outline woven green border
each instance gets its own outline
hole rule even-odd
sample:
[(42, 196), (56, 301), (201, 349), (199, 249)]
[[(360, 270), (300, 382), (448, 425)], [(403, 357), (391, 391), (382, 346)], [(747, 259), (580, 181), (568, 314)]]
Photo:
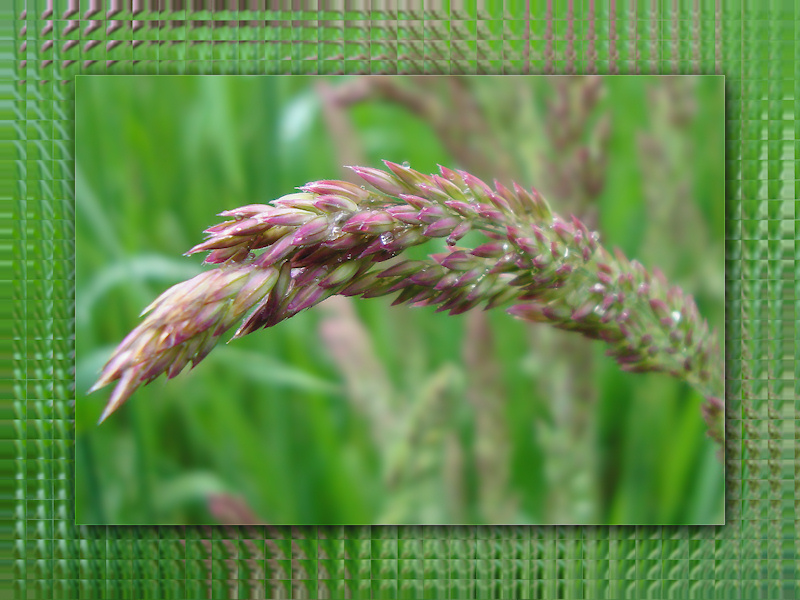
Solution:
[[(790, 2), (640, 2), (632, 12), (627, 3), (547, 2), (463, 0), (422, 9), (422, 2), (377, 1), (368, 12), (350, 0), (329, 0), (318, 10), (303, 10), (310, 2), (246, 2), (234, 11), (224, 3), (148, 1), (134, 14), (131, 6), (59, 0), (49, 10), (46, 2), (2, 4), (2, 214), (2, 395), (3, 427), (2, 544), (3, 597), (36, 598), (502, 598), (799, 598), (798, 487), (800, 464), (797, 409), (800, 342), (797, 198), (800, 94), (795, 36), (800, 13)], [(727, 375), (727, 525), (720, 527), (559, 527), (169, 528), (75, 527), (73, 510), (72, 376), (74, 355), (73, 234), (73, 78), (75, 74), (198, 73), (543, 73), (723, 73), (727, 89), (726, 369)]]

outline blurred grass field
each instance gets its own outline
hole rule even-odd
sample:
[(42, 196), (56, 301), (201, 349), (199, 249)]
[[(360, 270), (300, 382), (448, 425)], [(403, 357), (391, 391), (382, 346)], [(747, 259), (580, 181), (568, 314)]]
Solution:
[[(76, 80), (76, 521), (82, 524), (187, 524), (229, 522), (246, 506), (249, 519), (272, 524), (486, 523), (707, 524), (723, 522), (724, 475), (715, 444), (706, 436), (697, 392), (667, 376), (623, 374), (598, 344), (521, 324), (499, 310), (450, 318), (427, 308), (390, 307), (391, 299), (328, 301), (279, 325), (218, 348), (193, 371), (146, 386), (101, 427), (95, 425), (112, 388), (85, 395), (113, 349), (138, 322), (139, 312), (166, 288), (201, 271), (201, 257), (182, 257), (224, 209), (274, 199), (311, 180), (344, 177), (342, 165), (356, 159), (377, 167), (384, 158), (432, 173), (439, 164), (493, 172), (541, 190), (557, 212), (590, 211), (606, 244), (661, 270), (692, 294), (711, 325), (723, 331), (724, 109), (721, 77), (604, 77), (594, 103), (586, 99), (587, 78), (465, 77), (454, 86), (447, 78), (394, 78), (411, 97), (438, 99), (444, 110), (416, 112), (387, 92), (351, 101), (334, 91), (359, 84), (357, 77), (78, 76)], [(587, 164), (602, 165), (602, 185), (574, 186)], [(558, 132), (569, 122), (580, 124), (566, 144)], [(473, 109), (482, 126), (457, 120)]]

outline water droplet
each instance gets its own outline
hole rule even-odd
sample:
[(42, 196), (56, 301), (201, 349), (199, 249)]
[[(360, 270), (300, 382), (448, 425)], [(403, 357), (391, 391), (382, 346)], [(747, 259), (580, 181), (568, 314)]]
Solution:
[(406, 168), (410, 168), (410, 162), (408, 161), (404, 161), (402, 164), (403, 167)]
[(681, 317), (681, 313), (678, 311), (674, 311), (670, 314), (674, 322), (677, 323), (680, 321)]
[(394, 235), (390, 232), (385, 232), (380, 235), (380, 243), (385, 246), (391, 243), (394, 239)]
[(598, 293), (601, 294), (605, 292), (605, 288), (602, 284), (596, 283), (598, 284), (594, 284), (590, 289), (590, 292), (594, 293)]

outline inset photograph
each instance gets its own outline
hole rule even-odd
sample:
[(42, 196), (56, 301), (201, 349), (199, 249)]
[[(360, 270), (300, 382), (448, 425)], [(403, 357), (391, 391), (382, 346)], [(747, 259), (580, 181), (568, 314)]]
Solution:
[(77, 76), (76, 81), (76, 522), (89, 525), (540, 525), (692, 525), (724, 523), (724, 77), (710, 76)]

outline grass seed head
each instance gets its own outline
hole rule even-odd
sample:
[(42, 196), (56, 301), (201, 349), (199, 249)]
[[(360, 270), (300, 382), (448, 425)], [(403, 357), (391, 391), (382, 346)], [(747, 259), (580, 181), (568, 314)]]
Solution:
[[(514, 184), (509, 188), (496, 181), (493, 188), (467, 172), (440, 167), (440, 174), (423, 175), (407, 166), (386, 162), (387, 170), (365, 167), (349, 167), (375, 190), (335, 179), (313, 182), (269, 204), (252, 204), (219, 213), (229, 221), (206, 229), (207, 238), (187, 253), (209, 252), (206, 262), (220, 265), (166, 291), (143, 312), (144, 319), (118, 347), (90, 391), (118, 382), (100, 421), (123, 404), (137, 388), (161, 375), (176, 376), (190, 361), (194, 366), (208, 354), (225, 332), (244, 319), (234, 338), (271, 326), (334, 295), (374, 297), (398, 293), (394, 304), (431, 305), (454, 316), (482, 305), (487, 308), (512, 304), (508, 311), (521, 320), (547, 324), (607, 342), (609, 352), (626, 371), (664, 371), (696, 385), (710, 400), (703, 412), (715, 437), (719, 437), (721, 372), (714, 338), (689, 295), (670, 285), (657, 268), (652, 273), (617, 250), (612, 254), (599, 245), (599, 236), (573, 215), (568, 221), (554, 213), (539, 192)], [(446, 238), (447, 251), (422, 261), (397, 261), (384, 267), (380, 263), (433, 238)], [(488, 239), (474, 248), (456, 248), (455, 243), (470, 231), (480, 232)]]

